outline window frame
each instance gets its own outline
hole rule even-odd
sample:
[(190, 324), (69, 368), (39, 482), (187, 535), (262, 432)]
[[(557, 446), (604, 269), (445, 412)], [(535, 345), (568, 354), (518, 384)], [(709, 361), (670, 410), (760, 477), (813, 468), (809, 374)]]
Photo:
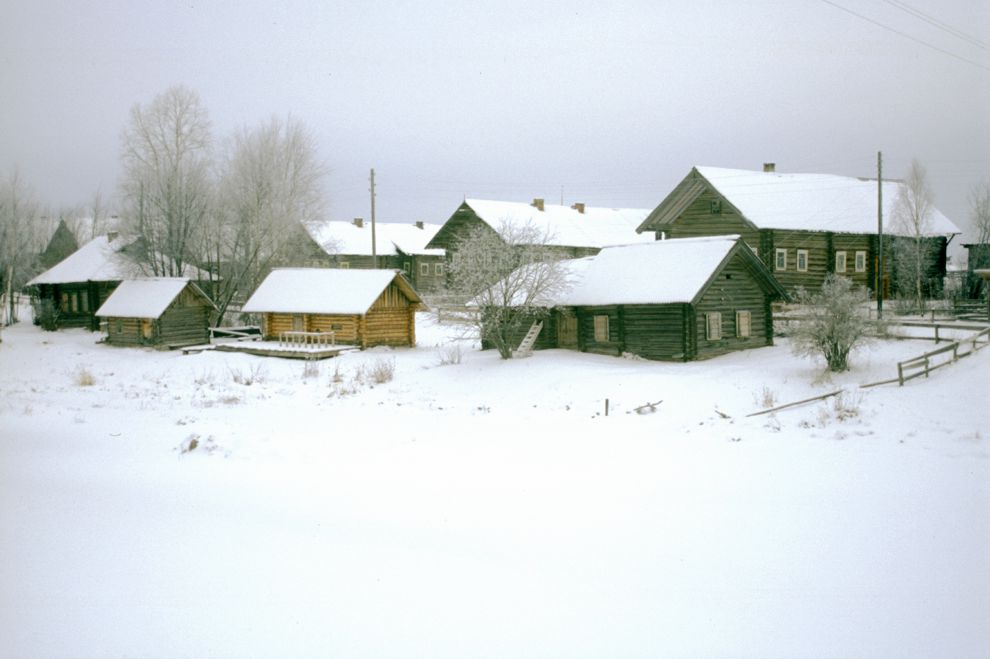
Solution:
[(736, 338), (752, 338), (752, 312), (749, 310), (736, 310)]
[(438, 276), (443, 276), (444, 272), (444, 263), (434, 263), (434, 275), (440, 277)]
[(429, 263), (420, 263), (419, 274), (421, 276), (429, 276)]
[[(808, 272), (809, 251), (806, 249), (797, 249), (796, 254), (795, 267), (797, 272)], [(802, 256), (803, 258), (803, 264), (802, 261)]]
[(866, 250), (857, 250), (855, 253), (855, 259), (854, 264), (855, 272), (860, 273), (866, 272), (867, 254)]
[(775, 248), (775, 271), (787, 271), (787, 248)]
[(606, 314), (597, 314), (593, 316), (593, 335), (596, 343), (606, 343), (610, 341), (610, 317)]
[[(837, 273), (846, 273), (848, 266), (848, 256), (846, 250), (839, 250), (835, 252), (835, 266), (834, 271)], [(841, 268), (840, 265), (840, 256), (841, 258)]]
[(721, 340), (723, 336), (722, 331), (722, 316), (721, 312), (705, 312), (706, 334), (706, 340), (711, 341)]

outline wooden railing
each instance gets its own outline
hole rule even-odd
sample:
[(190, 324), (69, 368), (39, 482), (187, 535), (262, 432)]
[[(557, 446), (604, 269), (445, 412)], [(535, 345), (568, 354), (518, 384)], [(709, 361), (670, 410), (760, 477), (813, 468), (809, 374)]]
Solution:
[[(906, 381), (923, 376), (927, 378), (930, 372), (951, 364), (961, 358), (974, 353), (990, 344), (990, 326), (968, 337), (953, 342), (937, 349), (898, 363), (898, 376), (897, 380), (902, 387)], [(951, 359), (933, 361), (933, 358), (942, 355), (947, 355), (951, 353)]]
[(280, 333), (278, 342), (280, 347), (306, 346), (317, 346), (321, 345), (330, 346), (335, 346), (335, 331), (321, 332), (286, 331)]

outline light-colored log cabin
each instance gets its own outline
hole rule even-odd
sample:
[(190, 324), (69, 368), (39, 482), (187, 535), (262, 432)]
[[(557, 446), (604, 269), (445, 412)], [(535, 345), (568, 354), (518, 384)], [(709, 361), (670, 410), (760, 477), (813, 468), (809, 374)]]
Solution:
[(209, 342), (209, 315), (216, 311), (216, 307), (197, 285), (187, 278), (142, 278), (123, 280), (96, 312), (96, 316), (105, 320), (107, 324), (107, 342), (112, 345), (145, 346), (167, 349)]
[(381, 345), (396, 346), (415, 346), (415, 312), (422, 307), (422, 300), (407, 280), (397, 270), (361, 270), (318, 268), (283, 268), (272, 271), (243, 306), (243, 312), (261, 314), (263, 338), (276, 340), (283, 332), (334, 332), (335, 343), (355, 345), (364, 348)]

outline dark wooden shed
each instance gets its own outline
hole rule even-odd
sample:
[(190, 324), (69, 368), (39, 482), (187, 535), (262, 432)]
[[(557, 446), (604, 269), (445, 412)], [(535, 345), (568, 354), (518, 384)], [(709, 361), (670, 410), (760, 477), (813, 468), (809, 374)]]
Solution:
[(415, 346), (415, 313), (421, 306), (422, 300), (406, 279), (397, 270), (361, 270), (318, 268), (285, 268), (273, 270), (248, 300), (242, 311), (261, 315), (263, 337), (269, 340), (278, 340), (287, 334), (334, 332), (335, 343), (355, 345), (364, 348), (380, 345)]
[(186, 278), (145, 278), (124, 280), (95, 314), (107, 321), (107, 342), (113, 345), (140, 346), (149, 346), (166, 349), (209, 342), (209, 317), (217, 308), (195, 283)]
[(769, 271), (738, 236), (719, 237), (671, 240), (603, 249), (597, 256), (562, 263), (569, 270), (570, 288), (545, 304), (553, 309), (534, 347), (540, 349), (555, 347), (611, 355), (632, 354), (652, 360), (699, 360), (738, 350), (773, 345), (772, 300), (788, 298), (784, 290)]

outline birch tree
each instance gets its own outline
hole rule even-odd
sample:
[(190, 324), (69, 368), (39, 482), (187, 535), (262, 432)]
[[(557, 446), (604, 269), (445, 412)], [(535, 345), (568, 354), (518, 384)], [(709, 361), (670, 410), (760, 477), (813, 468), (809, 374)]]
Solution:
[(933, 224), (934, 196), (928, 181), (926, 168), (914, 159), (907, 175), (900, 185), (893, 209), (893, 224), (897, 238), (895, 242), (894, 267), (898, 283), (898, 292), (911, 300), (911, 306), (919, 313), (924, 311), (928, 266), (934, 256), (935, 244), (931, 235)]
[(27, 281), (37, 255), (36, 245), (39, 239), (39, 209), (32, 192), (24, 182), (18, 171), (16, 169), (4, 179), (0, 188), (0, 327), (17, 321), (15, 293)]
[(313, 136), (298, 120), (273, 117), (265, 123), (236, 132), (230, 141), (222, 162), (217, 207), (208, 228), (206, 261), (217, 277), (214, 283), (215, 299), (222, 318), (231, 303), (253, 291), (272, 267), (284, 259), (292, 262), (294, 241), (304, 236), (304, 227), (322, 219), (324, 209), (323, 180), (326, 170), (317, 157)]
[(524, 329), (549, 314), (548, 301), (566, 286), (567, 271), (561, 264), (559, 258), (548, 245), (551, 236), (530, 225), (514, 225), (503, 221), (497, 230), (485, 225), (478, 225), (465, 232), (457, 244), (453, 259), (448, 265), (450, 285), (455, 293), (472, 298), (472, 303), (480, 313), (461, 316), (461, 320), (477, 331), (483, 343), (494, 347), (503, 359), (509, 359)]
[(211, 139), (209, 115), (195, 92), (183, 86), (173, 86), (144, 106), (132, 106), (129, 122), (123, 133), (123, 181), (121, 191), (126, 227), (145, 242), (145, 265), (151, 274), (158, 276), (180, 276), (199, 250), (196, 244), (204, 221), (208, 216), (211, 193), (210, 165)]

